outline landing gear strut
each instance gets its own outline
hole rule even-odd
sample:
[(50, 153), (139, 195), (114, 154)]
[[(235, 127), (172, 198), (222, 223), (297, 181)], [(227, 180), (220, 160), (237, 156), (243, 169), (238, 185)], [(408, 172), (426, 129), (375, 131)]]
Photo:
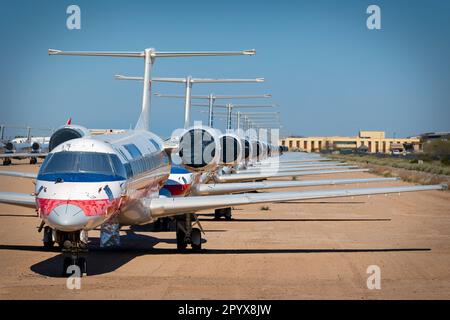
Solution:
[(45, 248), (50, 249), (54, 247), (55, 242), (53, 236), (53, 230), (49, 226), (45, 226), (43, 229), (43, 244)]
[(31, 157), (30, 160), (30, 162), (28, 163), (32, 164), (36, 164), (37, 162), (37, 158), (35, 157)]
[(86, 255), (88, 251), (87, 244), (87, 236), (86, 232), (82, 231), (80, 232), (79, 231), (75, 232), (61, 233), (61, 240), (65, 239), (62, 243), (63, 247), (62, 251), (64, 256), (63, 265), (63, 271), (62, 269), (63, 276), (67, 276), (72, 273), (69, 267), (74, 266), (79, 267), (80, 276), (87, 276), (87, 266)]
[(11, 163), (11, 159), (7, 158), (4, 158), (3, 163), (4, 166), (11, 165), (12, 161)]
[(220, 220), (222, 216), (223, 217), (228, 221), (232, 220), (232, 214), (231, 207), (226, 208), (216, 209), (215, 210), (214, 217), (216, 220)]
[[(194, 222), (191, 220), (194, 218), (193, 214), (185, 214), (187, 215), (177, 217), (176, 226), (177, 250), (182, 251), (186, 250), (187, 246), (191, 245), (192, 250), (196, 251), (200, 251), (202, 246), (201, 227), (198, 221)], [(200, 228), (193, 227), (195, 222)]]

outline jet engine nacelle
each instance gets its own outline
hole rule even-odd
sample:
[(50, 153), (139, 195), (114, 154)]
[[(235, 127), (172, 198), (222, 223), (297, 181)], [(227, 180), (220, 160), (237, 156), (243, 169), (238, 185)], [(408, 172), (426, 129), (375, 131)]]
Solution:
[(32, 152), (38, 152), (41, 148), (41, 147), (40, 143), (36, 142), (33, 142), (31, 146)]
[(221, 149), (220, 156), (220, 164), (227, 165), (234, 165), (240, 163), (242, 159), (243, 153), (243, 148), (241, 140), (237, 135), (229, 133), (225, 133), (220, 136), (219, 139)]
[(263, 146), (260, 140), (253, 140), (251, 141), (252, 151), (252, 157), (251, 155), (252, 160), (257, 161), (259, 161), (261, 158), (263, 150)]
[(5, 145), (5, 149), (9, 152), (14, 151), (14, 144), (11, 142), (6, 142)]
[(49, 145), (49, 151), (53, 150), (55, 147), (64, 142), (74, 139), (88, 136), (90, 135), (89, 130), (81, 126), (75, 125), (66, 125), (64, 126), (59, 128), (51, 135)]
[(216, 169), (220, 162), (220, 154), (221, 152), (219, 135), (217, 130), (207, 127), (193, 127), (188, 129), (182, 134), (179, 142), (178, 153), (182, 165), (187, 169), (191, 171), (211, 171)]
[(259, 158), (259, 160), (262, 160), (267, 158), (268, 156), (268, 144), (264, 142), (260, 142), (261, 144), (261, 154)]
[(252, 155), (252, 144), (250, 140), (245, 138), (241, 140), (241, 141), (243, 148), (243, 155), (242, 155), (244, 160), (247, 161), (251, 159)]

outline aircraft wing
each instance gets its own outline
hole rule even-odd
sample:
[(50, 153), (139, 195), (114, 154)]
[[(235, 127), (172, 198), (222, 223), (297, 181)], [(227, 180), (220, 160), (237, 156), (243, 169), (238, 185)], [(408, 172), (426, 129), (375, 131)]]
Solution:
[(2, 153), (1, 155), (0, 153), (0, 158), (23, 158), (40, 157), (46, 157), (48, 153)]
[(0, 203), (5, 203), (17, 205), (22, 206), (35, 208), (36, 206), (35, 196), (34, 196), (30, 194), (19, 193), (9, 192), (0, 192)]
[(292, 172), (303, 171), (320, 170), (324, 170), (357, 169), (359, 166), (351, 165), (334, 165), (330, 166), (326, 165), (310, 165), (312, 166), (294, 167), (290, 168), (278, 167), (272, 167), (251, 169), (235, 170), (234, 173), (237, 174), (242, 174), (253, 173), (251, 174), (260, 173), (264, 174), (267, 173), (271, 173)]
[(231, 174), (215, 175), (214, 178), (215, 181), (220, 183), (231, 182), (242, 181), (263, 180), (268, 178), (289, 177), (312, 175), (327, 174), (342, 173), (365, 172), (369, 171), (369, 169), (339, 169), (335, 170), (317, 170), (294, 172), (290, 172), (268, 173), (247, 173)]
[(14, 171), (0, 171), (0, 177), (1, 175), (5, 176), (18, 177), (22, 178), (35, 179), (37, 178), (37, 173), (20, 172)]
[(153, 216), (157, 218), (195, 212), (202, 210), (228, 207), (232, 206), (264, 203), (279, 202), (329, 198), (345, 197), (394, 193), (433, 190), (442, 190), (448, 187), (445, 185), (430, 185), (426, 186), (412, 186), (372, 188), (350, 189), (324, 190), (313, 190), (297, 192), (281, 192), (259, 193), (252, 193), (229, 195), (195, 196), (185, 197), (159, 198), (151, 199), (149, 203), (150, 210)]
[(369, 178), (367, 179), (342, 179), (298, 181), (270, 181), (252, 182), (234, 183), (202, 184), (197, 184), (191, 187), (191, 195), (214, 195), (261, 190), (277, 188), (302, 187), (313, 186), (330, 185), (353, 184), (361, 183), (393, 181), (400, 179), (396, 178)]

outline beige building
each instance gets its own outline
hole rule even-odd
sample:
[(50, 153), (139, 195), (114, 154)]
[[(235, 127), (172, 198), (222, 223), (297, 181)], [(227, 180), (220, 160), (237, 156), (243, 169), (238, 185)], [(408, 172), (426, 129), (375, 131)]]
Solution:
[(340, 150), (344, 149), (361, 150), (366, 150), (370, 153), (390, 153), (393, 149), (403, 151), (406, 145), (413, 149), (415, 151), (419, 151), (422, 149), (421, 140), (418, 138), (385, 138), (385, 131), (360, 131), (358, 136), (354, 137), (328, 136), (330, 137), (289, 137), (281, 139), (281, 145), (288, 147), (291, 150), (297, 150), (309, 152), (319, 152), (322, 150)]

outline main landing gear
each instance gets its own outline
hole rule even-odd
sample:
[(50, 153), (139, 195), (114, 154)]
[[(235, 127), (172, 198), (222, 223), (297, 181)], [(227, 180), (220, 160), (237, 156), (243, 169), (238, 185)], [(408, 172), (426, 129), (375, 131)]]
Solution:
[[(202, 244), (202, 238), (201, 236), (202, 230), (201, 226), (199, 222), (193, 214), (187, 214), (182, 216), (178, 216), (176, 220), (176, 232), (177, 246), (177, 250), (182, 251), (186, 250), (188, 245), (191, 245), (192, 251), (200, 251)], [(192, 226), (195, 224), (197, 224), (199, 228)], [(195, 220), (193, 223), (193, 217)]]
[(223, 217), (228, 221), (232, 220), (232, 211), (231, 207), (226, 207), (228, 208), (215, 209), (215, 211), (214, 216), (215, 220), (220, 220), (222, 216)]
[(35, 157), (31, 157), (29, 163), (32, 164), (36, 164), (37, 162), (37, 158)]
[(12, 162), (10, 158), (4, 158), (3, 160), (3, 164), (4, 166), (11, 165)]

